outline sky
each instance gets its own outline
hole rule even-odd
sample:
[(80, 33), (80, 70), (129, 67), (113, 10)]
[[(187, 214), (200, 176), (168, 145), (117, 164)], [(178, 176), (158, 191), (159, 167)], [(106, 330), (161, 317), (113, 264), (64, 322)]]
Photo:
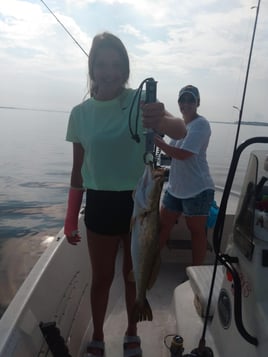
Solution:
[[(129, 86), (135, 89), (146, 77), (153, 77), (157, 82), (157, 96), (171, 113), (179, 116), (177, 98), (179, 89), (186, 84), (196, 85), (200, 89), (201, 101), (199, 112), (212, 121), (237, 121), (239, 116), (251, 42), (258, 0), (113, 0), (46, 0), (45, 4), (49, 7), (84, 50), (88, 54), (94, 35), (107, 30), (118, 36), (124, 43), (129, 53), (131, 70)], [(41, 0), (0, 0), (0, 108), (5, 106), (65, 111), (69, 113), (72, 107), (83, 100), (87, 92), (88, 83), (87, 70), (87, 56), (65, 31)], [(268, 121), (266, 110), (268, 87), (268, 0), (261, 0), (243, 113), (243, 121)]]

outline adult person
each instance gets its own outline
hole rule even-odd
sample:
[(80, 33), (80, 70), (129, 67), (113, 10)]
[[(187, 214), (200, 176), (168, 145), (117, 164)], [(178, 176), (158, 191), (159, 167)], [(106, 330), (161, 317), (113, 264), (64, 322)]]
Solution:
[[(140, 143), (136, 143), (131, 137), (128, 124), (128, 117), (133, 99), (136, 91), (126, 87), (129, 76), (129, 60), (126, 48), (119, 38), (108, 32), (104, 32), (95, 36), (93, 40), (89, 55), (88, 63), (91, 97), (73, 108), (69, 119), (66, 140), (73, 143), (73, 161), (67, 211), (65, 220), (64, 231), (69, 243), (73, 245), (78, 244), (81, 239), (77, 230), (78, 224), (78, 217), (84, 190), (86, 191), (85, 223), (87, 230), (87, 240), (92, 271), (91, 294), (91, 306), (93, 322), (93, 333), (91, 342), (87, 346), (87, 357), (103, 356), (105, 347), (103, 328), (110, 288), (113, 281), (116, 257), (120, 242), (123, 247), (123, 272), (126, 306), (128, 320), (124, 338), (124, 355), (130, 357), (140, 357), (142, 353), (136, 324), (132, 322), (130, 316), (135, 300), (135, 284), (129, 278), (129, 274), (132, 270), (130, 243), (130, 223), (133, 207), (132, 193), (144, 169), (143, 157), (145, 149), (144, 129), (142, 124), (141, 115), (138, 124), (138, 133), (141, 139)], [(179, 121), (167, 114), (162, 103), (156, 103), (147, 109), (149, 113), (153, 112), (155, 126), (167, 127), (167, 132), (174, 130), (179, 138), (185, 134), (185, 127), (183, 121)], [(145, 119), (143, 123), (145, 127), (150, 127), (151, 118)]]
[(169, 238), (171, 230), (182, 214), (183, 213), (185, 217), (186, 223), (191, 235), (192, 247), (192, 261), (193, 265), (201, 265), (204, 261), (206, 255), (207, 245), (206, 223), (210, 207), (214, 199), (214, 185), (213, 180), (210, 174), (206, 153), (211, 133), (210, 125), (206, 118), (197, 113), (197, 109), (200, 104), (200, 96), (198, 88), (191, 85), (187, 85), (180, 90), (178, 98), (178, 104), (186, 126), (187, 133), (184, 138), (177, 140), (173, 140), (168, 144), (160, 137), (155, 137), (155, 144), (172, 158), (169, 178), (166, 191), (163, 199), (160, 214), (161, 229), (160, 232), (160, 244), (162, 248)]

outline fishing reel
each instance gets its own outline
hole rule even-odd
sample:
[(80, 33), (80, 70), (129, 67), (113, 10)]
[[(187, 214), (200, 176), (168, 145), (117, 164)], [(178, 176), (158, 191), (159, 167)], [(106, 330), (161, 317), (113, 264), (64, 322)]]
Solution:
[[(170, 353), (170, 357), (213, 357), (214, 355), (212, 350), (208, 347), (207, 346), (195, 348), (191, 353), (187, 354), (183, 354), (184, 351), (183, 342), (184, 341), (182, 337), (178, 335), (167, 335), (164, 340), (164, 342), (165, 346), (169, 349)], [(172, 339), (170, 345), (167, 344), (167, 338), (170, 338), (168, 337), (172, 337)]]

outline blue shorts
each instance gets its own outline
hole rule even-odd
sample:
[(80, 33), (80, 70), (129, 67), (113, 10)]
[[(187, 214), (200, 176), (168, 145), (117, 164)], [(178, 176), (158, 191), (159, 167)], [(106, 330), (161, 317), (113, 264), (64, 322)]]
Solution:
[(162, 203), (163, 207), (171, 211), (179, 213), (184, 213), (185, 216), (207, 216), (209, 213), (210, 207), (214, 199), (214, 190), (210, 189), (203, 191), (195, 196), (188, 198), (184, 199), (176, 198), (166, 191)]

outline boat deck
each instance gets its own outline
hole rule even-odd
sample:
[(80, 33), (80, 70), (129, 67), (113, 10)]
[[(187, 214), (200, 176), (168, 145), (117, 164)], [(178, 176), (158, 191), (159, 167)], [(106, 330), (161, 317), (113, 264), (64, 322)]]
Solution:
[[(41, 321), (46, 323), (55, 321), (57, 326), (69, 349), (71, 357), (84, 357), (87, 344), (92, 336), (92, 323), (90, 307), (90, 285), (91, 275), (83, 220), (81, 215), (80, 224), (80, 231), (83, 238), (80, 244), (75, 248), (67, 243), (63, 236), (63, 230), (58, 234), (34, 267), (11, 303), (10, 307), (2, 317), (0, 325), (0, 356), (11, 357), (52, 356), (40, 332), (39, 325)], [(189, 239), (189, 233), (185, 229), (185, 223), (183, 219), (175, 226), (171, 235), (173, 248), (165, 247), (161, 253), (162, 264), (158, 278), (152, 289), (148, 292), (147, 296), (153, 312), (153, 322), (139, 322), (138, 327), (138, 333), (142, 339), (143, 357), (162, 357), (169, 356), (170, 352), (164, 343), (165, 336), (178, 333), (173, 302), (174, 289), (187, 279), (185, 268), (191, 264), (191, 250), (187, 244), (176, 244)], [(118, 255), (115, 278), (111, 289), (106, 319), (104, 327), (106, 347), (106, 356), (113, 357), (123, 356), (123, 339), (125, 332), (127, 320), (124, 298), (124, 287), (121, 270), (122, 262), (121, 248)], [(214, 262), (214, 254), (208, 250), (205, 264), (210, 264)], [(212, 232), (208, 232), (211, 239)], [(189, 301), (189, 306), (194, 302)]]
[[(175, 287), (186, 279), (185, 270), (185, 265), (180, 264), (174, 259), (173, 261), (171, 253), (170, 259), (163, 261), (159, 276), (154, 286), (147, 295), (150, 304), (153, 312), (153, 321), (146, 321), (138, 323), (138, 334), (141, 336), (143, 355), (148, 356), (162, 357), (171, 355), (164, 343), (165, 336), (169, 334), (176, 334), (176, 324), (174, 312), (172, 304), (173, 294)], [(122, 295), (105, 323), (106, 339), (106, 355), (113, 357), (122, 355), (123, 338), (126, 326), (126, 316), (124, 299)]]
[[(191, 264), (191, 251), (185, 250), (180, 250), (165, 248), (162, 253), (162, 264), (158, 278), (152, 289), (147, 293), (147, 297), (153, 312), (153, 321), (144, 321), (138, 323), (138, 333), (141, 338), (141, 345), (144, 357), (166, 357), (170, 356), (170, 352), (163, 341), (167, 335), (174, 335), (177, 333), (176, 326), (175, 312), (173, 304), (173, 298), (174, 290), (178, 285), (187, 280), (185, 268)], [(106, 349), (106, 356), (113, 357), (123, 356), (123, 338), (126, 327), (126, 314), (124, 297), (121, 295), (109, 314), (104, 326)], [(208, 251), (207, 263), (212, 261), (212, 254)], [(172, 337), (168, 337), (166, 343), (170, 343)], [(121, 284), (118, 280), (115, 284)]]

